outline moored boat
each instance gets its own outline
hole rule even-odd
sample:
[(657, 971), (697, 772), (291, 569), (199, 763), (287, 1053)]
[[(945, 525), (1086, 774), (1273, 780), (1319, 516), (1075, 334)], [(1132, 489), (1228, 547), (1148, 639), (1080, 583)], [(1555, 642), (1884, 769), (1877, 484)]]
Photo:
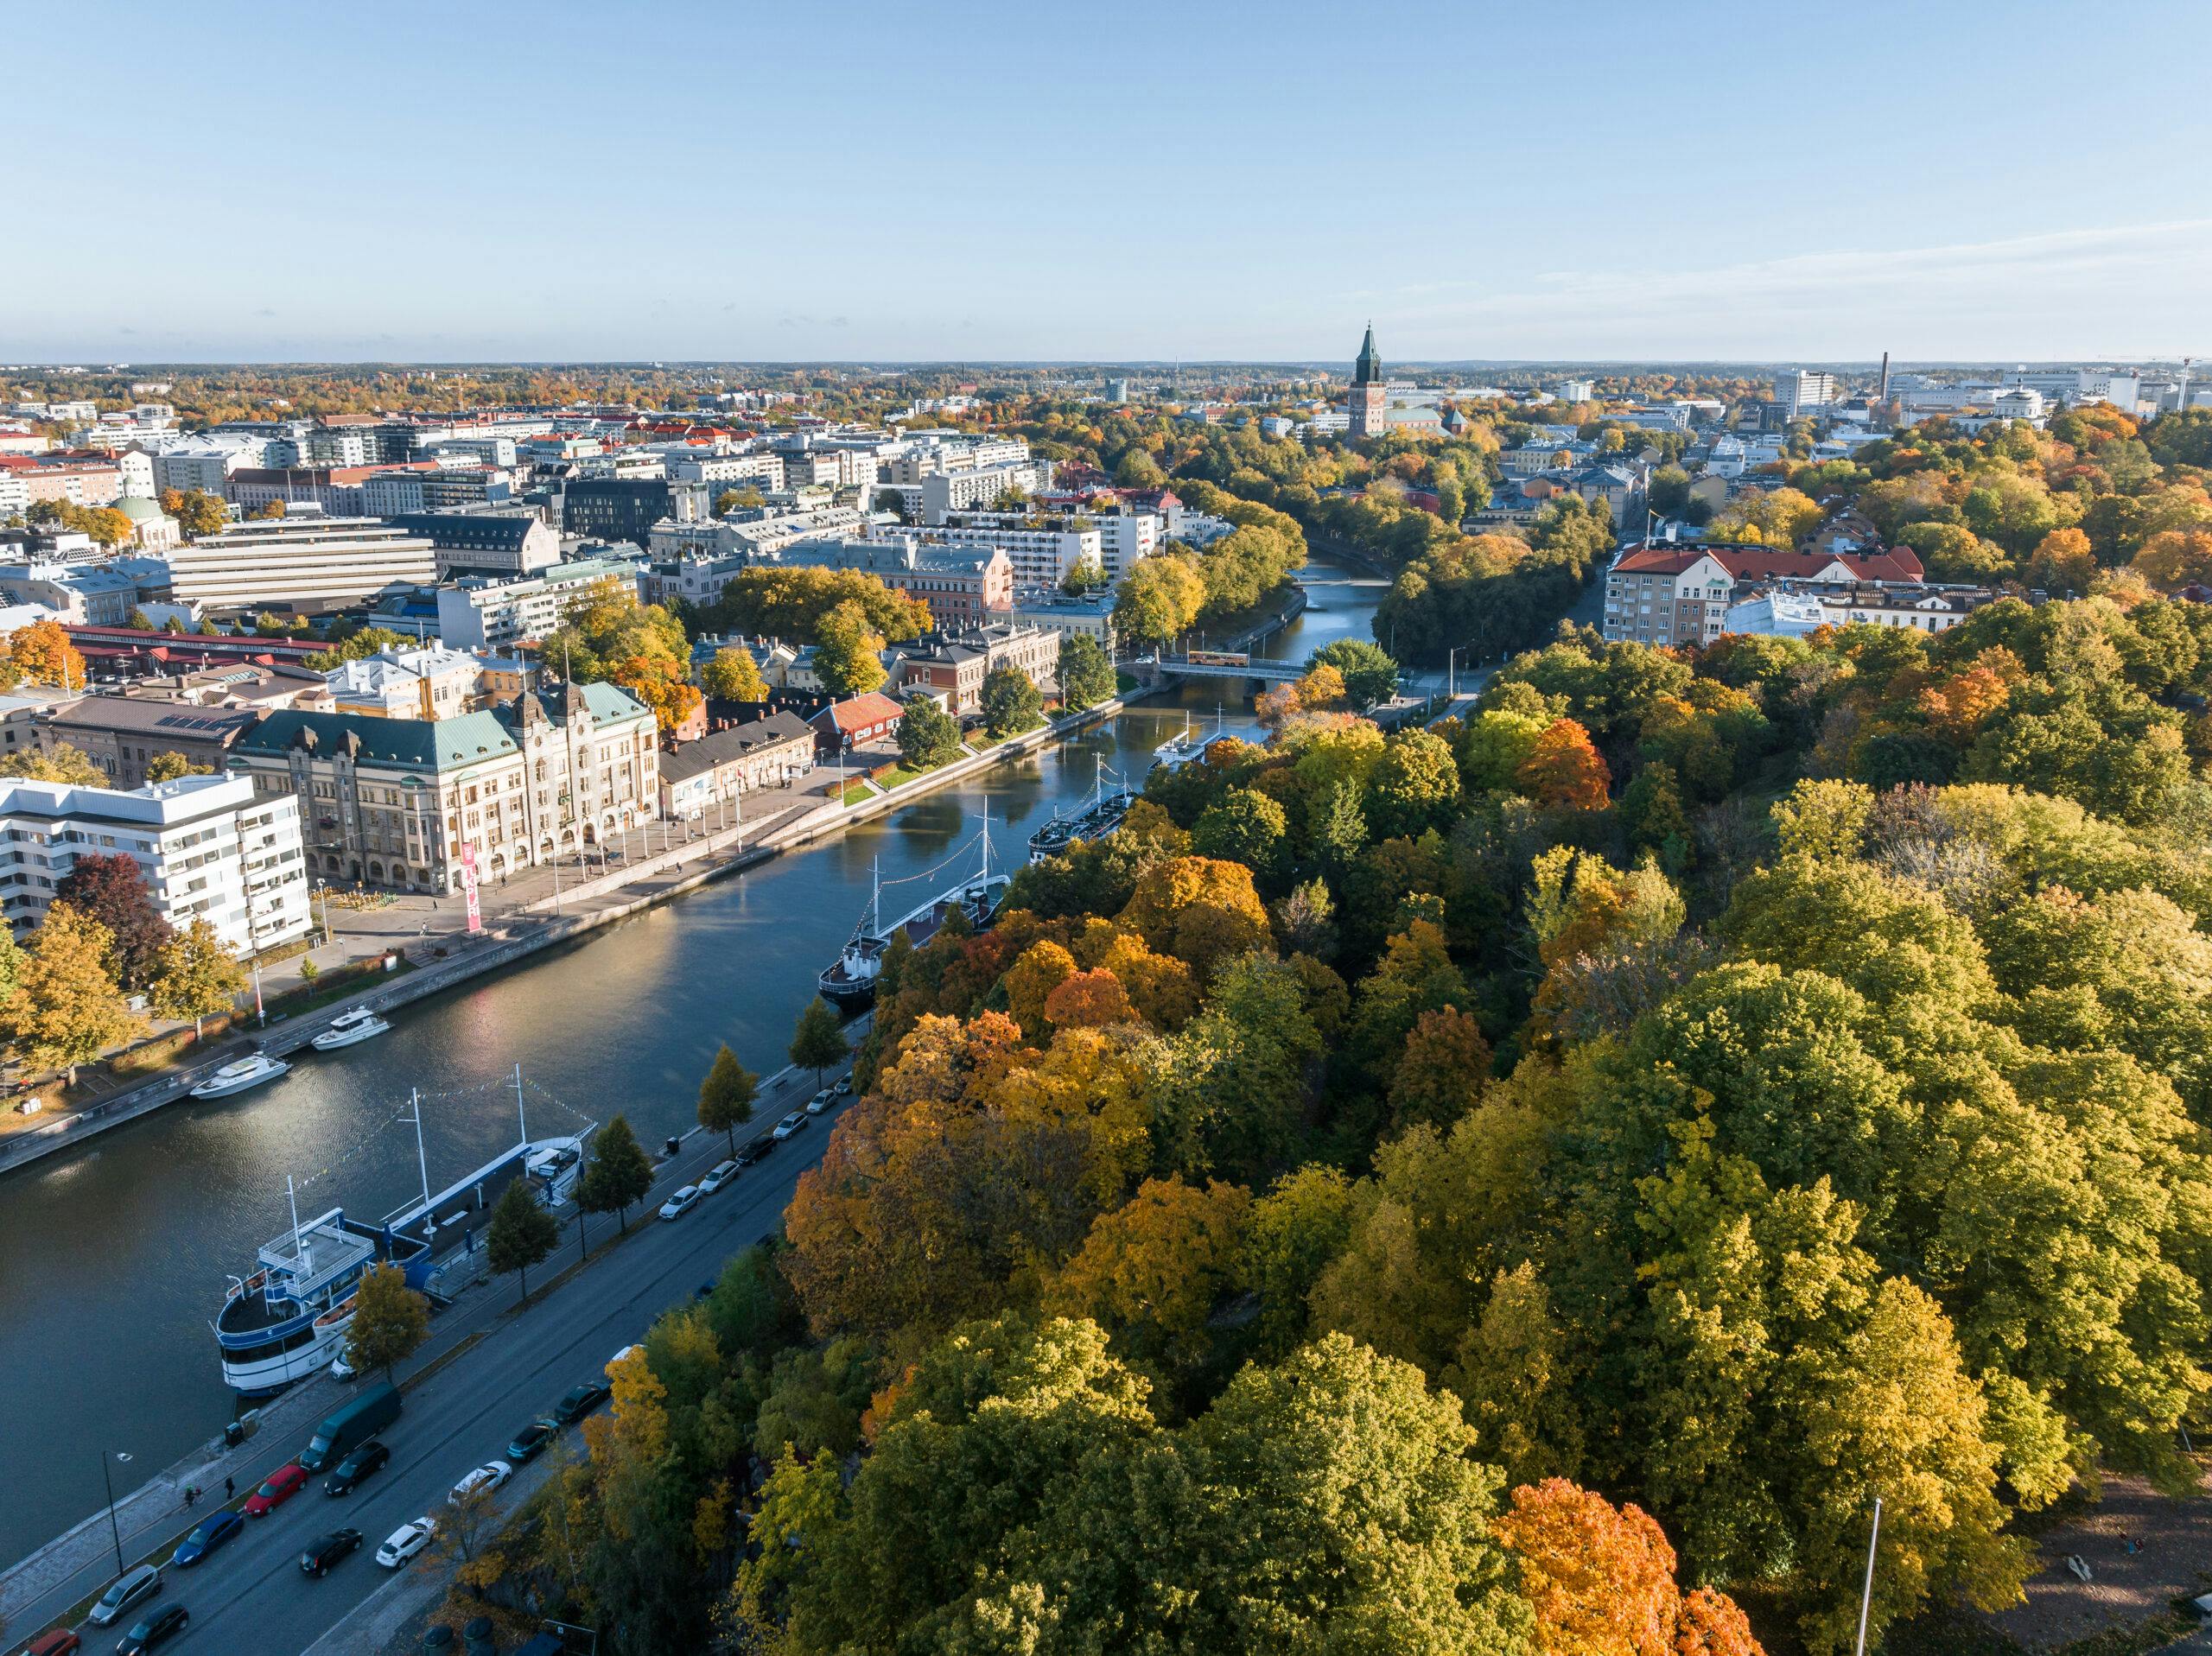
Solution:
[(257, 1051), (243, 1059), (234, 1060), (219, 1066), (205, 1080), (190, 1089), (192, 1097), (209, 1099), (230, 1095), (289, 1073), (289, 1064)]
[(819, 974), (817, 984), (820, 996), (843, 1012), (857, 1012), (874, 1001), (883, 956), (893, 937), (904, 933), (912, 947), (921, 948), (936, 936), (956, 913), (962, 915), (971, 930), (988, 926), (1012, 879), (990, 873), (988, 820), (987, 812), (982, 834), (981, 874), (930, 899), (906, 916), (887, 926), (880, 923), (882, 885), (879, 873), (873, 883), (871, 900), (850, 940), (832, 965)]
[(327, 1051), (338, 1050), (364, 1042), (388, 1031), (391, 1025), (367, 1006), (359, 1006), (334, 1019), (329, 1026), (313, 1038), (311, 1044), (317, 1050)]
[(1093, 795), (1077, 809), (1057, 814), (1028, 841), (1029, 860), (1033, 865), (1061, 854), (1075, 841), (1098, 840), (1117, 828), (1139, 796), (1136, 791), (1124, 786), (1109, 794), (1104, 788), (1103, 758), (1099, 758)]

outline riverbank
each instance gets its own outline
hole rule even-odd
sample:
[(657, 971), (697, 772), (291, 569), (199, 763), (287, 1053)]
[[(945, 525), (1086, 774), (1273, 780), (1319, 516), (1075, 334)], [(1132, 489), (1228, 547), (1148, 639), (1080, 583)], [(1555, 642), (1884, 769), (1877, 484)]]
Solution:
[(1113, 716), (1143, 693), (1133, 692), (998, 743), (865, 799), (788, 809), (765, 821), (724, 828), (543, 895), (523, 898), (474, 942), (465, 936), (428, 938), (410, 949), (417, 967), (315, 1014), (288, 1019), (242, 1038), (201, 1049), (199, 1060), (74, 1114), (0, 1139), (0, 1177), (82, 1147), (103, 1133), (146, 1117), (185, 1097), (214, 1067), (256, 1050), (280, 1058), (303, 1050), (340, 1014), (363, 1006), (383, 1014), (498, 972), (793, 850), (801, 849), (942, 789), (1061, 741)]

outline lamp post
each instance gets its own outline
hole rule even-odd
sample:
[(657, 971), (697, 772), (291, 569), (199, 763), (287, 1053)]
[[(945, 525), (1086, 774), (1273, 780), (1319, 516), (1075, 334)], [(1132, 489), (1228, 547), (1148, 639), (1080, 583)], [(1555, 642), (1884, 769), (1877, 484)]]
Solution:
[(118, 1462), (127, 1463), (132, 1458), (128, 1452), (103, 1450), (101, 1456), (104, 1484), (117, 1563), (117, 1574), (118, 1578), (123, 1575), (124, 1568), (116, 1513), (116, 1499), (113, 1493), (109, 1463), (111, 1456)]
[(1456, 699), (1456, 656), (1472, 646), (1465, 644), (1453, 647), (1447, 651), (1447, 703)]

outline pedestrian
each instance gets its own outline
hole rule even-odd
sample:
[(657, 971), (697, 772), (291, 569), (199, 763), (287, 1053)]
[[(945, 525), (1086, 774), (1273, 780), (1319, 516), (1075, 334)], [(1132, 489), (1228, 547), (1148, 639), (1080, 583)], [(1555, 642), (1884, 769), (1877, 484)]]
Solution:
[(233, 1476), (226, 1475), (226, 1501), (235, 1497), (235, 1484)]
[(198, 1491), (195, 1486), (188, 1485), (184, 1491), (184, 1505), (188, 1511), (195, 1505), (198, 1495)]

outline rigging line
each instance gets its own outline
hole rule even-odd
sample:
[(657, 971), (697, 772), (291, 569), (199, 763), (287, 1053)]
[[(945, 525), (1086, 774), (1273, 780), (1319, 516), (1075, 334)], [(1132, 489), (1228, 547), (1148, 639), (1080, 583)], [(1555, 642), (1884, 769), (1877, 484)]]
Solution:
[(882, 880), (880, 884), (886, 887), (932, 877), (940, 872), (955, 860), (963, 856), (981, 842), (984, 831), (979, 828), (976, 834), (947, 853), (944, 860), (931, 868), (907, 876)]

